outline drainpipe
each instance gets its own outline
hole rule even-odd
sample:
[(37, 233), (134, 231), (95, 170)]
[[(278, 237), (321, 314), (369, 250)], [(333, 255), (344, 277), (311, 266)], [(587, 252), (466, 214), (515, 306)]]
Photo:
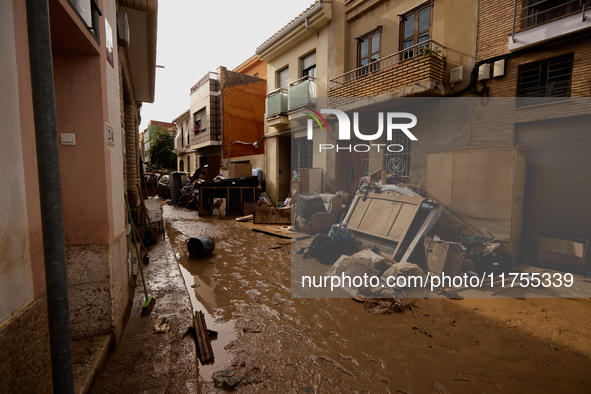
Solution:
[(32, 87), (39, 186), (41, 197), (40, 202), (42, 218), (42, 229), (44, 253), (50, 342), (53, 379), (53, 388), (55, 393), (74, 393), (70, 322), (66, 264), (65, 242), (63, 218), (61, 183), (57, 131), (49, 16), (48, 0), (27, 0), (26, 5), (31, 79)]
[(316, 35), (317, 36), (319, 36), (319, 33), (315, 31), (309, 27), (308, 18), (309, 17), (305, 17), (305, 26), (306, 30), (307, 30)]

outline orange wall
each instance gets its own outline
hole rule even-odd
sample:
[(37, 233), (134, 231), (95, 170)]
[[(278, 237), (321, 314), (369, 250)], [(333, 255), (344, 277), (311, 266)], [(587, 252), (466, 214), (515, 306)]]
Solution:
[[(235, 141), (241, 141), (251, 143), (259, 140), (264, 134), (264, 121), (266, 90), (266, 80), (246, 85), (239, 85), (222, 89), (222, 131), (224, 144)], [(230, 158), (260, 154), (264, 153), (263, 141), (260, 148), (255, 148), (251, 145), (236, 144), (224, 146), (224, 158)]]
[(241, 68), (236, 70), (235, 72), (252, 76), (257, 73), (259, 78), (267, 80), (267, 63), (264, 62), (257, 58)]

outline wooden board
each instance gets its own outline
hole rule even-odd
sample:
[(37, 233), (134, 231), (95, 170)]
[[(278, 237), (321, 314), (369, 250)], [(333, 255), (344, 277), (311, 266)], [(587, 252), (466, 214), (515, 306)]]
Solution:
[(466, 217), (504, 221), (510, 221), (513, 202), (513, 181), (514, 175), (513, 171), (516, 151), (512, 149), (490, 151), (484, 150), (473, 152), (462, 152), (454, 153), (453, 164), (452, 191), (452, 209), (459, 214)]
[(446, 206), (451, 207), (452, 195), (452, 179), (453, 157), (453, 152), (447, 152), (443, 153), (437, 152), (429, 152), (427, 158), (427, 190), (433, 199)]
[(210, 361), (214, 360), (214, 356), (204, 317), (203, 311), (196, 311), (194, 317), (194, 324), (196, 333), (197, 347), (199, 358), (202, 364)]
[(275, 225), (263, 225), (253, 224), (251, 228), (253, 231), (258, 232), (277, 237), (287, 239), (292, 239), (292, 232), (284, 229)]
[(391, 193), (385, 192), (383, 193), (369, 193), (365, 196), (361, 195), (356, 196), (345, 222), (348, 228), (358, 232), (398, 243), (394, 253), (397, 253), (399, 247), (415, 217), (421, 205), (425, 199), (421, 197), (414, 197), (402, 196)]

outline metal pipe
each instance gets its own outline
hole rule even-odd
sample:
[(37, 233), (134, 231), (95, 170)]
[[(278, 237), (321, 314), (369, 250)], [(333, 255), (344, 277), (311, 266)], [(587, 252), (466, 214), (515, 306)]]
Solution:
[(514, 12), (512, 30), (512, 35), (511, 35), (513, 44), (516, 41), (515, 36), (516, 21), (517, 15), (517, 0), (514, 0)]
[(54, 393), (74, 393), (70, 321), (66, 265), (65, 241), (62, 205), (61, 178), (60, 174), (54, 87), (48, 4), (48, 0), (26, 0), (30, 68), (33, 100), (36, 146), (38, 167), (39, 189), (42, 196), (40, 200), (42, 219), (42, 228), (48, 310), (49, 329)]
[(309, 31), (317, 36), (319, 36), (319, 33), (309, 27), (308, 18), (306, 15), (305, 20), (305, 29)]

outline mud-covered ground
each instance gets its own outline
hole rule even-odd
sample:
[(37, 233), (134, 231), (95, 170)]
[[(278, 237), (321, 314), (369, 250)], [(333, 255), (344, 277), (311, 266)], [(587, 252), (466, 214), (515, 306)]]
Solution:
[[(214, 217), (198, 218), (194, 211), (164, 206), (167, 230), (191, 295), (194, 309), (205, 311), (208, 328), (219, 331), (219, 335), (212, 343), (216, 359), (214, 363), (199, 367), (200, 392), (215, 392), (211, 373), (227, 369), (239, 392), (312, 393), (316, 392), (453, 393), (559, 393), (591, 392), (591, 299), (414, 299), (414, 306), (420, 319), (432, 337), (426, 336), (411, 310), (379, 316), (365, 312), (361, 304), (349, 299), (292, 299), (290, 292), (290, 241), (255, 232), (232, 220), (220, 220)], [(217, 245), (214, 254), (204, 259), (188, 258), (184, 239), (204, 235), (212, 237)], [(318, 265), (318, 273), (327, 267)], [(310, 239), (299, 241), (303, 246)]]

